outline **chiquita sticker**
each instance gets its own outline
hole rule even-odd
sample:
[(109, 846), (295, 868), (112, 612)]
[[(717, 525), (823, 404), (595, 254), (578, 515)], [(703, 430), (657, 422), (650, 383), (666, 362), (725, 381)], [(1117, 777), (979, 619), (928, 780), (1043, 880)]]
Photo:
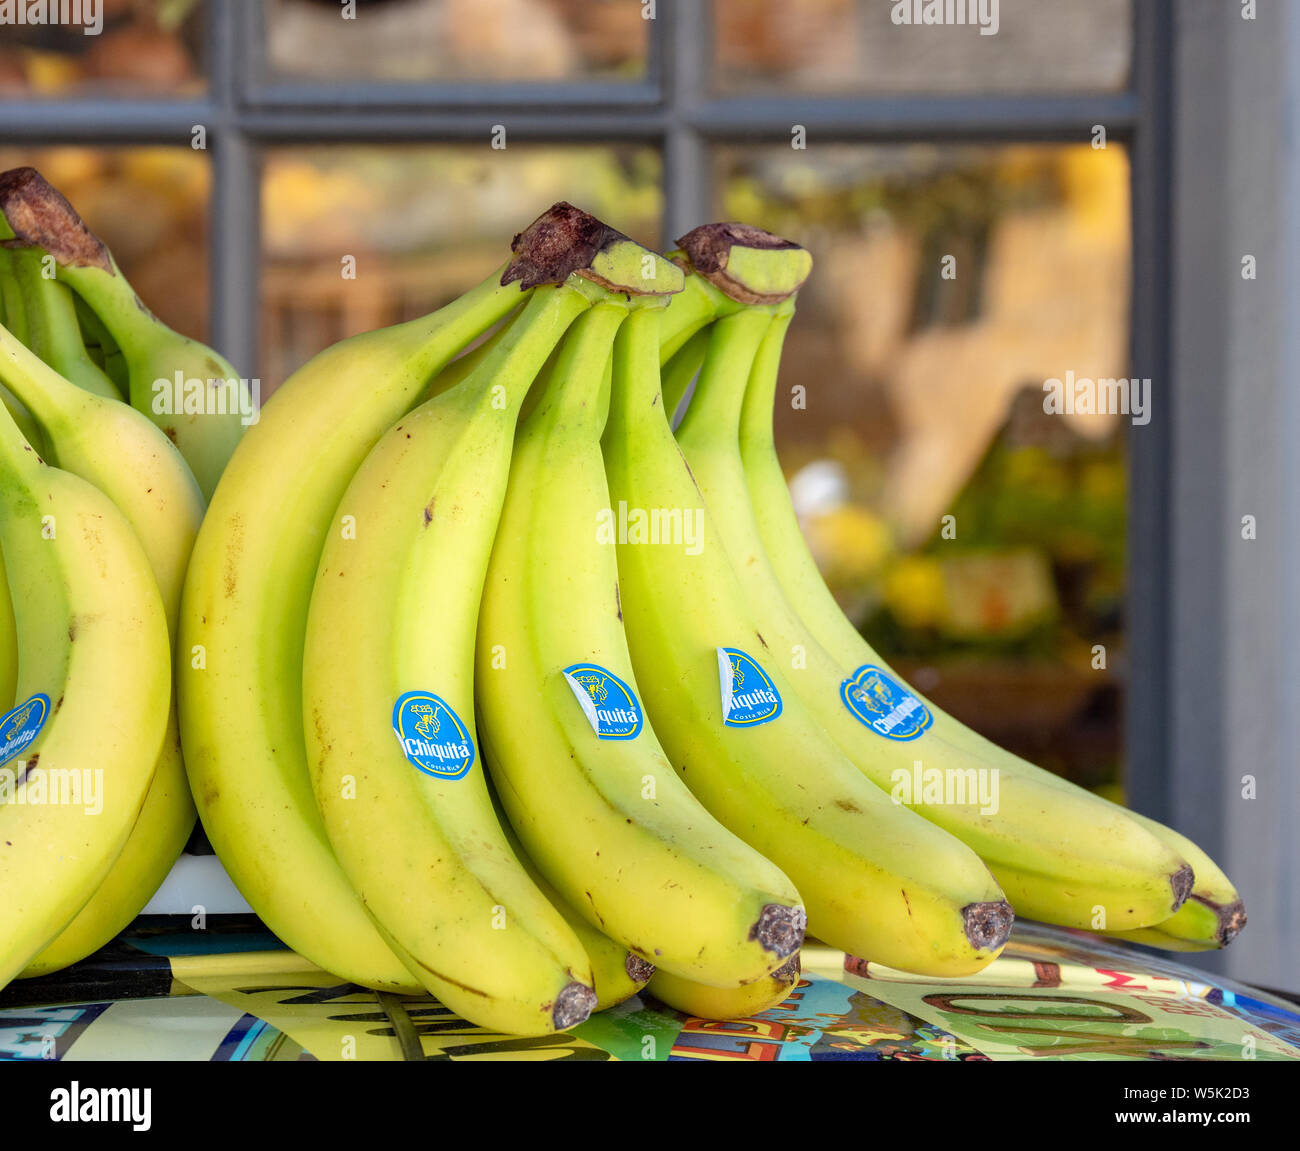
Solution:
[(0, 765), (5, 764), (23, 752), (36, 738), (42, 729), (50, 713), (50, 701), (45, 694), (36, 694), (0, 718)]
[(594, 731), (600, 739), (630, 740), (638, 735), (643, 725), (643, 713), (634, 693), (626, 683), (608, 671), (594, 664), (576, 664), (564, 669), (563, 674)]
[(760, 666), (747, 654), (736, 649), (717, 648), (723, 719), (727, 726), (748, 727), (760, 725), (776, 719), (782, 712), (782, 701), (773, 683)]
[(872, 665), (864, 665), (842, 684), (841, 693), (844, 704), (862, 723), (884, 737), (899, 741), (914, 740), (932, 724), (933, 717), (924, 703), (879, 667)]
[(407, 759), (421, 771), (444, 780), (456, 780), (465, 776), (474, 762), (475, 752), (472, 738), (456, 713), (446, 702), (432, 693), (416, 691), (403, 694), (396, 702), (393, 712), (393, 727)]

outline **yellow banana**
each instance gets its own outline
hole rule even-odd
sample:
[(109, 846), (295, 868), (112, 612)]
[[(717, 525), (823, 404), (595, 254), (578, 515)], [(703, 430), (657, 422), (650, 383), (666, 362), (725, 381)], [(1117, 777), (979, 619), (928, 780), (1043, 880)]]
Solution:
[(334, 856), (314, 801), (306, 759), (301, 688), (303, 639), (311, 590), (326, 535), (342, 528), (332, 519), (347, 484), (381, 434), (419, 400), (430, 380), (469, 344), (526, 299), (516, 282), (503, 285), (500, 268), (486, 281), (430, 316), (349, 339), (318, 354), (281, 386), (237, 448), (201, 527), (187, 577), (181, 613), (178, 665), (180, 719), (186, 766), (198, 811), (214, 849), (244, 898), (283, 941), (326, 971), (377, 990), (420, 991), (422, 987), (378, 934)]
[(355, 523), (355, 532), (334, 530), (325, 542), (311, 602), (303, 654), (303, 713), (311, 778), (319, 810), (337, 858), (384, 937), (430, 991), (464, 1017), (486, 1027), (528, 1036), (568, 1028), (586, 1018), (595, 1002), (588, 960), (572, 930), (533, 885), (511, 852), (491, 807), (475, 742), (473, 684), (474, 634), (483, 581), (506, 487), (515, 420), (530, 385), (571, 323), (607, 291), (579, 272), (633, 278), (647, 252), (567, 205), (557, 205), (516, 238), (514, 257), (504, 279), (539, 285), (498, 347), (461, 383), (427, 401), (397, 422), (371, 450), (338, 504), (336, 521)]
[[(123, 513), (143, 548), (159, 588), (170, 635), (174, 635), (185, 570), (205, 506), (188, 465), (167, 438), (149, 420), (127, 405), (78, 388), (43, 363), (0, 327), (0, 379), (18, 395), (40, 425), (53, 464), (96, 485)], [(167, 732), (146, 800), (129, 838), (110, 873), (68, 928), (25, 969), (24, 976), (44, 974), (74, 963), (107, 943), (142, 910), (179, 856), (194, 826), (195, 812), (185, 775), (174, 708), (169, 715)]]
[(1245, 903), (1228, 877), (1206, 852), (1185, 836), (1147, 817), (1130, 811), (1131, 816), (1188, 861), (1194, 871), (1195, 879), (1189, 897), (1171, 917), (1150, 927), (1123, 931), (1107, 931), (1106, 935), (1172, 951), (1199, 951), (1219, 949), (1228, 946), (1246, 925)]
[(491, 558), (479, 620), (475, 685), (482, 740), (499, 796), (526, 849), (549, 880), (595, 927), (658, 967), (719, 985), (750, 982), (779, 966), (802, 942), (805, 915), (794, 887), (782, 873), (712, 818), (675, 774), (642, 710), (620, 615), (618, 569), (613, 542), (599, 539), (601, 521), (610, 506), (599, 442), (605, 414), (601, 393), (613, 340), (629, 309), (624, 303), (598, 302), (576, 322), (538, 388), (541, 397), (517, 433), (506, 499)]
[(646, 713), (679, 775), (713, 815), (792, 878), (808, 909), (808, 930), (847, 952), (922, 973), (959, 974), (980, 970), (998, 954), (1010, 929), (1011, 912), (988, 870), (966, 847), (887, 798), (846, 760), (800, 701), (783, 666), (788, 657), (766, 639), (766, 622), (746, 611), (741, 585), (727, 558), (716, 523), (672, 437), (660, 394), (658, 316), (632, 312), (615, 342), (613, 386), (604, 441), (606, 472), (617, 524), (619, 585), (629, 648)]
[[(708, 351), (676, 438), (718, 526), (721, 544), (742, 584), (744, 600), (772, 649), (798, 666), (789, 679), (798, 696), (865, 777), (963, 842), (985, 861), (1018, 914), (1077, 927), (1137, 927), (1161, 921), (1177, 910), (1191, 885), (1191, 869), (1179, 855), (1119, 810), (1041, 770), (1017, 763), (1004, 753), (994, 762), (957, 734), (958, 725), (905, 685), (856, 634), (856, 663), (843, 660), (847, 645), (823, 646), (819, 612), (830, 595), (818, 577), (820, 596), (809, 591), (810, 575), (793, 584), (778, 574), (812, 558), (802, 542), (771, 442), (772, 405), (782, 342), (793, 312), (793, 297), (782, 304), (719, 305), (723, 317), (713, 322)], [(765, 412), (767, 454), (757, 452), (757, 411)], [(692, 253), (700, 246), (693, 233), (680, 242)]]
[(162, 603), (146, 557), (128, 522), (110, 500), (86, 481), (41, 462), (5, 411), (0, 413), (0, 538), (17, 627), (19, 705), (0, 720), (0, 883), (0, 987), (8, 983), (72, 920), (107, 874), (126, 841), (147, 792), (167, 724), (170, 692), (169, 644)]
[(801, 976), (800, 957), (797, 952), (785, 964), (763, 978), (736, 988), (719, 988), (686, 980), (666, 971), (657, 971), (648, 982), (647, 993), (667, 1005), (692, 1017), (723, 1021), (746, 1019), (778, 1006), (787, 1000), (799, 984)]

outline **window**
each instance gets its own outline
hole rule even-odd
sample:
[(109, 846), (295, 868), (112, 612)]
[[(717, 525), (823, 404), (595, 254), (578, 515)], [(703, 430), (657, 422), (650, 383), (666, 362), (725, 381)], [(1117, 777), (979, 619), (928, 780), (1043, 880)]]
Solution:
[[(1161, 733), (1139, 718), (1163, 707), (1168, 676), (1161, 600), (1167, 566), (1163, 504), (1169, 458), (1162, 422), (1046, 415), (1043, 383), (1060, 376), (1166, 378), (1167, 3), (1124, 0), (1000, 0), (997, 36), (972, 26), (926, 29), (894, 24), (882, 0), (358, 0), (352, 21), (333, 0), (176, 0), (108, 7), (101, 39), (70, 29), (29, 29), (0, 45), (0, 163), (40, 165), (106, 238), (153, 307), (176, 326), (209, 339), (270, 389), (312, 353), (342, 336), (429, 310), (479, 279), (501, 258), (505, 238), (557, 197), (575, 200), (647, 243), (664, 245), (693, 225), (724, 216), (747, 219), (805, 243), (817, 262), (788, 345), (785, 386), (806, 388), (808, 406), (778, 411), (778, 438), (809, 536), (838, 595), (883, 653), (941, 703), (1000, 741), (1092, 787), (1127, 783), (1129, 800), (1159, 816), (1167, 769)], [(341, 281), (342, 257), (356, 259), (356, 281)]]

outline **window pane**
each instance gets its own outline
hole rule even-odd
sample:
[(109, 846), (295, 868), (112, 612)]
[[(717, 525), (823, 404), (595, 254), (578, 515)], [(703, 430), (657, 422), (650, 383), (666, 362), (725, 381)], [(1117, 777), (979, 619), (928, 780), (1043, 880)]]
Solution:
[[(1121, 738), (1128, 437), (1144, 432), (1121, 416), (1047, 414), (1044, 384), (1050, 379), (1124, 378), (1127, 374), (1130, 236), (1127, 157), (1114, 145), (1098, 152), (1087, 146), (946, 147), (916, 146), (731, 149), (720, 154), (721, 216), (755, 222), (805, 243), (816, 261), (788, 339), (776, 417), (778, 445), (808, 537), (836, 594), (870, 640), (924, 692), (993, 739), (1090, 787), (1118, 782)], [(795, 386), (806, 389), (806, 408), (796, 406)]]
[[(425, 314), (477, 283), (508, 257), (510, 238), (555, 201), (569, 199), (643, 243), (656, 246), (661, 209), (659, 156), (645, 147), (513, 146), (495, 153), (478, 146), (283, 148), (266, 152), (263, 197), (263, 380), (271, 388), (323, 347), (347, 336)], [(347, 278), (346, 258), (355, 258), (355, 278)]]
[[(796, 5), (783, 0), (713, 0), (718, 84), (724, 90), (784, 89), (814, 92), (1010, 92), (1120, 89), (1128, 82), (1132, 48), (1132, 0), (878, 0), (804, 0)], [(961, 14), (966, 24), (895, 23), (893, 17), (914, 19), (917, 10)]]
[(373, 0), (357, 4), (355, 19), (343, 19), (340, 4), (315, 0), (266, 0), (267, 64), (276, 79), (324, 80), (540, 82), (591, 79), (635, 80), (644, 76), (649, 22), (642, 18), (640, 0)]
[(29, 165), (37, 168), (67, 199), (106, 244), (144, 303), (168, 324), (186, 335), (206, 341), (209, 332), (208, 239), (209, 170), (204, 154), (185, 148), (103, 148), (69, 147), (33, 148), (0, 147), (0, 170)]
[[(7, 24), (0, 35), (0, 99), (17, 96), (38, 99), (77, 97), (138, 98), (159, 95), (199, 95), (206, 85), (203, 69), (206, 16), (204, 0), (138, 0), (134, 3), (106, 0), (101, 4), (70, 5), (68, 12), (94, 15), (102, 12), (102, 22), (87, 21), (80, 25)], [(35, 6), (18, 3), (13, 9), (26, 11)]]

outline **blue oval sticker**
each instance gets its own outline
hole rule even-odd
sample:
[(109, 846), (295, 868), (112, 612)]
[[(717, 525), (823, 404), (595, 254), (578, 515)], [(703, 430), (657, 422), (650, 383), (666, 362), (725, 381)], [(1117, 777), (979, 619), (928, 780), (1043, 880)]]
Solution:
[(414, 691), (401, 695), (393, 708), (393, 728), (406, 757), (419, 770), (441, 779), (458, 780), (467, 774), (475, 759), (474, 743), (465, 726), (452, 708), (438, 696), (428, 692)]
[(841, 693), (844, 704), (861, 722), (883, 737), (898, 741), (908, 741), (916, 738), (932, 725), (933, 717), (924, 703), (882, 669), (874, 665), (864, 665), (842, 684)]
[(717, 648), (724, 725), (749, 728), (769, 722), (781, 715), (782, 703), (779, 693), (768, 676), (752, 657), (737, 649)]
[(0, 766), (22, 753), (35, 739), (42, 729), (50, 714), (50, 701), (46, 695), (38, 693), (0, 717)]
[(597, 736), (602, 739), (631, 740), (639, 734), (643, 725), (643, 713), (634, 693), (625, 682), (605, 669), (593, 664), (575, 664), (563, 670), (563, 674)]

